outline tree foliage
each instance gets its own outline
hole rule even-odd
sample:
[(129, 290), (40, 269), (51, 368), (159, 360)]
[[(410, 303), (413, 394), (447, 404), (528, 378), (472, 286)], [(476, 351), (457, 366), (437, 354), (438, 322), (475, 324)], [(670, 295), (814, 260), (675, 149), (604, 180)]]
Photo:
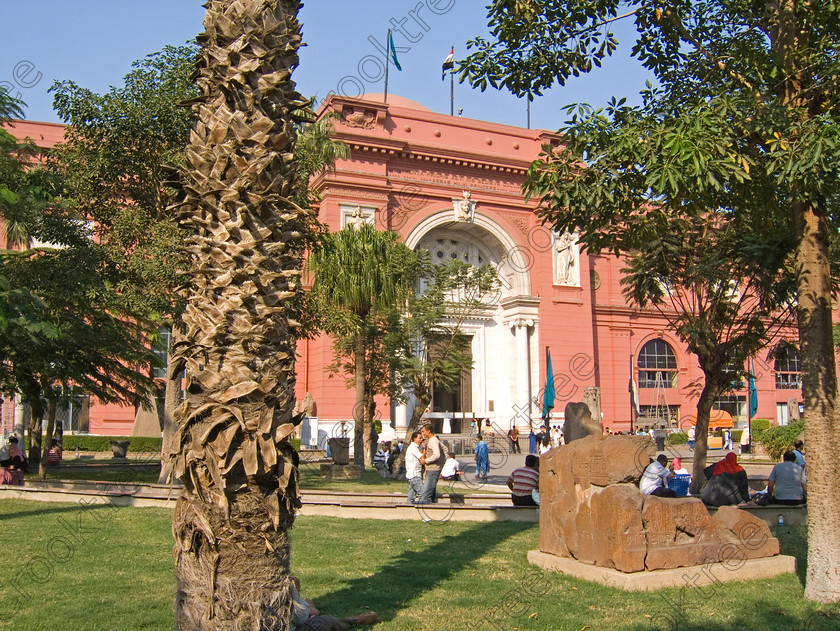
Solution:
[(181, 247), (184, 237), (169, 209), (176, 199), (176, 190), (170, 186), (173, 170), (184, 163), (184, 152), (194, 118), (190, 109), (178, 105), (197, 96), (198, 92), (190, 77), (195, 64), (196, 46), (170, 46), (133, 63), (121, 86), (100, 95), (71, 81), (56, 82), (51, 88), (57, 113), (67, 124), (64, 143), (55, 148), (50, 165), (65, 178), (67, 189), (76, 202), (80, 213), (95, 223), (95, 231), (110, 260), (109, 270), (112, 283), (126, 302), (163, 322), (180, 309), (175, 290), (186, 263)]
[[(0, 390), (18, 397), (31, 408), (30, 437), (30, 460), (37, 465), (41, 443), (41, 424), (44, 412), (42, 399), (47, 399), (51, 413), (46, 434), (51, 437), (56, 402), (68, 392), (81, 389), (103, 401), (139, 403), (148, 392), (152, 381), (144, 373), (153, 360), (145, 345), (148, 324), (141, 315), (127, 310), (106, 282), (107, 261), (103, 248), (93, 240), (86, 223), (67, 199), (62, 196), (62, 180), (35, 162), (32, 144), (16, 142), (5, 130), (0, 130), (1, 139), (0, 162), (6, 176), (0, 218), (15, 225), (22, 240), (23, 250), (0, 249)], [(49, 245), (30, 248), (30, 238)], [(14, 108), (3, 107), (6, 115), (18, 111)], [(44, 475), (45, 462), (42, 458), (40, 473)], [(0, 102), (7, 102), (0, 92)]]
[(560, 231), (579, 229), (584, 246), (617, 252), (635, 248), (650, 216), (677, 214), (696, 217), (711, 211), (753, 218), (743, 225), (760, 231), (762, 217), (787, 225), (796, 242), (793, 263), (797, 287), (797, 311), (802, 357), (806, 442), (813, 448), (809, 462), (809, 556), (806, 597), (823, 602), (840, 601), (840, 553), (833, 544), (840, 535), (840, 466), (836, 458), (813, 447), (840, 443), (836, 369), (832, 339), (832, 289), (829, 244), (836, 221), (840, 168), (840, 92), (836, 88), (840, 67), (840, 12), (834, 2), (792, 0), (744, 2), (678, 0), (667, 4), (611, 0), (495, 0), (487, 7), (492, 40), (477, 39), (468, 44), (472, 52), (461, 65), (461, 75), (475, 85), (507, 88), (519, 95), (535, 94), (578, 73), (590, 71), (615, 50), (617, 39), (612, 27), (621, 12), (635, 23), (632, 54), (653, 73), (659, 85), (644, 90), (642, 104), (633, 108), (616, 99), (603, 109), (578, 107), (562, 129), (563, 143), (546, 149), (541, 161), (531, 167), (527, 192), (541, 200), (542, 216)]
[(382, 345), (394, 313), (409, 300), (421, 272), (421, 262), (417, 254), (401, 243), (397, 233), (377, 230), (370, 223), (357, 227), (350, 226), (333, 233), (325, 233), (316, 244), (307, 264), (314, 279), (311, 292), (312, 305), (317, 311), (323, 327), (335, 340), (337, 353), (352, 359), (355, 400), (353, 415), (355, 423), (354, 456), (356, 462), (371, 464), (370, 426), (372, 422), (372, 397), (389, 388), (391, 359)]
[(622, 282), (627, 300), (643, 308), (655, 308), (698, 361), (704, 376), (697, 405), (693, 484), (695, 494), (701, 491), (706, 463), (708, 430), (711, 410), (715, 401), (744, 378), (747, 359), (773, 343), (783, 327), (788, 326), (793, 316), (794, 276), (792, 272), (790, 233), (782, 230), (769, 231), (759, 235), (742, 228), (737, 216), (709, 213), (705, 216), (653, 215), (645, 227), (646, 238), (628, 255)]

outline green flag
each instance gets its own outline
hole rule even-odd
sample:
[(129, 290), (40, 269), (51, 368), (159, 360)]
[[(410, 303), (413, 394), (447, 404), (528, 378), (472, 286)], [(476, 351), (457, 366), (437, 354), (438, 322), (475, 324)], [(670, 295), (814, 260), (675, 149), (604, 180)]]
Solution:
[(389, 46), (393, 62), (397, 70), (401, 71), (402, 69), (397, 57), (394, 43), (392, 34), (390, 29), (388, 33)]

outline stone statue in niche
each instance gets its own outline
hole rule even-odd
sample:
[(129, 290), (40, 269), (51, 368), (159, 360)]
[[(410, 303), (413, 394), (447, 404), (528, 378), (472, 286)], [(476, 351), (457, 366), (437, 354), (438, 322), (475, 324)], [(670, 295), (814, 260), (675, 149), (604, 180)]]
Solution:
[(362, 206), (357, 205), (353, 210), (351, 214), (347, 219), (346, 226), (354, 230), (362, 226), (367, 223), (367, 219), (364, 212), (361, 207)]
[(462, 198), (452, 198), (455, 220), (461, 222), (472, 222), (474, 219), (474, 215), (476, 202), (471, 199), (470, 191), (463, 191)]
[(571, 233), (567, 232), (555, 239), (555, 275), (554, 282), (559, 285), (574, 286), (578, 286), (579, 282), (577, 274), (577, 270), (579, 258), (577, 242), (577, 236)]

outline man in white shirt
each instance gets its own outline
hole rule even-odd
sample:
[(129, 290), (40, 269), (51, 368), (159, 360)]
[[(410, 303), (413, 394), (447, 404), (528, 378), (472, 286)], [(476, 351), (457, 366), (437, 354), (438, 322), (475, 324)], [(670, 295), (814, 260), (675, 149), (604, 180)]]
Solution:
[(675, 491), (667, 488), (667, 480), (675, 474), (667, 467), (668, 463), (668, 459), (664, 454), (660, 454), (655, 461), (650, 464), (645, 470), (641, 478), (639, 486), (640, 490), (643, 495), (654, 495), (660, 497), (667, 497), (672, 498), (676, 497)]
[(422, 472), (420, 443), (422, 442), (422, 436), (420, 431), (415, 431), (411, 437), (411, 442), (407, 449), (405, 458), (406, 476), (409, 486), (407, 500), (408, 504), (413, 504), (420, 495), (422, 487)]

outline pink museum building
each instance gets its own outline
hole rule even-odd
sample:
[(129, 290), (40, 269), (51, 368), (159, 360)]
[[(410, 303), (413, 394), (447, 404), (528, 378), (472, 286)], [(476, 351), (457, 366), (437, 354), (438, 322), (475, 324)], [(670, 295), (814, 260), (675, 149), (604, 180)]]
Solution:
[[(352, 155), (312, 182), (321, 197), (317, 216), (334, 231), (361, 221), (398, 232), (408, 247), (429, 249), (433, 260), (459, 259), (476, 265), (493, 264), (503, 285), (492, 303), (465, 324), (464, 332), (470, 336), (474, 366), (454, 391), (436, 391), (429, 413), (443, 432), (464, 429), (464, 419), (485, 418), (502, 434), (515, 422), (527, 435), (529, 424), (539, 425), (543, 387), (546, 379), (546, 347), (550, 350), (557, 397), (551, 423), (561, 425), (565, 403), (582, 400), (586, 388), (599, 388), (603, 424), (618, 431), (631, 429), (631, 374), (638, 387), (641, 425), (659, 421), (682, 426), (695, 414), (697, 390), (689, 386), (703, 379), (701, 369), (658, 313), (630, 306), (621, 294), (621, 259), (580, 252), (575, 234), (557, 234), (535, 216), (536, 201), (526, 202), (521, 191), (528, 167), (544, 145), (560, 141), (556, 134), (543, 130), (532, 130), (440, 114), (401, 97), (368, 95), (363, 101), (332, 95), (321, 105), (321, 113), (335, 112), (336, 138), (348, 144)], [(314, 401), (313, 417), (303, 428), (303, 442), (313, 445), (339, 433), (352, 416), (354, 393), (345, 388), (343, 375), (331, 376), (325, 368), (334, 360), (331, 339), (325, 336), (298, 342), (297, 393), (300, 402), (308, 392)], [(785, 424), (801, 399), (796, 329), (792, 327), (786, 337), (791, 343), (755, 358), (759, 404), (757, 416)], [(96, 434), (129, 434), (136, 410), (90, 401), (79, 401), (78, 420), (68, 420), (68, 429), (83, 429)], [(13, 131), (48, 147), (60, 140), (61, 125), (20, 122)], [(747, 421), (746, 384), (715, 404), (740, 426)], [(378, 414), (398, 432), (406, 426), (412, 403), (393, 405), (383, 397)], [(15, 405), (7, 400), (2, 408), (5, 428)]]

